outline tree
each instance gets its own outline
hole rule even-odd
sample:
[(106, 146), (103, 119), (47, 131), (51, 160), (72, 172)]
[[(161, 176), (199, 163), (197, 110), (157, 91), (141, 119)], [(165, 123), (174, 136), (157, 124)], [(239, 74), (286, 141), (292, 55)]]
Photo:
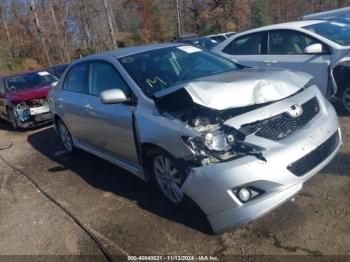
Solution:
[(12, 59), (15, 59), (15, 54), (13, 41), (11, 35), (11, 34), (7, 25), (6, 16), (6, 7), (5, 5), (4, 7), (2, 2), (0, 2), (0, 7), (1, 21), (4, 28), (5, 34), (6, 32), (7, 39), (9, 43), (11, 52), (11, 55)]
[(117, 38), (116, 27), (113, 26), (113, 23), (111, 15), (108, 8), (107, 0), (103, 0), (104, 5), (105, 13), (107, 20), (109, 31), (110, 36), (112, 44), (112, 48), (116, 49), (118, 47), (117, 42)]
[(268, 9), (267, 0), (253, 0), (251, 6), (251, 14), (252, 12), (251, 21), (251, 27), (254, 28), (255, 28), (267, 25), (269, 24), (269, 20)]
[(50, 57), (47, 46), (43, 37), (42, 31), (39, 20), (36, 8), (35, 1), (33, 0), (31, 0), (31, 11), (33, 12), (34, 20), (34, 21), (36, 25), (38, 35), (43, 49), (43, 51), (47, 60), (47, 62), (51, 67), (52, 65), (51, 59)]

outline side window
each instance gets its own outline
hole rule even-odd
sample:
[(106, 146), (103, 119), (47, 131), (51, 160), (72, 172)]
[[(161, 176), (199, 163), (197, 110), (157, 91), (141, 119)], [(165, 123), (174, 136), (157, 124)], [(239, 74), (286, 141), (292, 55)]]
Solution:
[(269, 34), (268, 49), (268, 53), (272, 55), (291, 55), (304, 54), (304, 51), (307, 46), (320, 42), (299, 32), (288, 30), (277, 30), (275, 31), (270, 31)]
[(89, 81), (90, 85), (90, 94), (97, 96), (103, 91), (117, 88), (123, 90), (125, 94), (129, 94), (129, 89), (126, 83), (121, 77), (115, 68), (111, 64), (104, 62), (95, 62), (91, 64), (90, 71), (90, 77)]
[(240, 37), (232, 41), (223, 51), (225, 53), (232, 55), (258, 55), (262, 53), (263, 41), (263, 33), (254, 33), (256, 34), (252, 34)]
[(86, 93), (87, 89), (86, 87), (87, 81), (88, 69), (88, 65), (85, 63), (80, 63), (71, 68), (66, 77), (64, 82), (63, 89), (71, 92), (82, 93)]

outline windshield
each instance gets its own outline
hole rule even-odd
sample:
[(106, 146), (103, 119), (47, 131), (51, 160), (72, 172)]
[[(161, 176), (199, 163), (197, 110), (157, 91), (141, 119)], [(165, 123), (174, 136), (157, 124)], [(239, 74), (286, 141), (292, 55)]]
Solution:
[(8, 91), (12, 92), (13, 91), (40, 86), (48, 85), (58, 80), (54, 76), (49, 73), (45, 71), (41, 72), (34, 72), (7, 78), (6, 83)]
[(350, 25), (345, 23), (335, 22), (323, 22), (325, 23), (320, 23), (304, 27), (304, 29), (306, 29), (310, 31), (320, 35), (338, 44), (345, 46), (350, 45)]
[(119, 60), (129, 74), (139, 86), (145, 94), (150, 96), (157, 92), (179, 84), (203, 77), (240, 69), (232, 62), (219, 56), (192, 46), (179, 46), (177, 47), (173, 47), (160, 49), (133, 55), (119, 59)]

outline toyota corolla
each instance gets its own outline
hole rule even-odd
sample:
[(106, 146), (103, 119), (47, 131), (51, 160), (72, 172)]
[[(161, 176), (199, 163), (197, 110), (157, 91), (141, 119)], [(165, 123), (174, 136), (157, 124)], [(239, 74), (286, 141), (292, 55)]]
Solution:
[(251, 69), (243, 68), (226, 59), (195, 47), (178, 44), (162, 44), (123, 49), (91, 56), (73, 62), (49, 94), (49, 104), (54, 117), (55, 127), (67, 151), (71, 154), (78, 148), (94, 154), (122, 167), (146, 181), (155, 181), (163, 194), (172, 204), (180, 205), (190, 197), (206, 214), (214, 232), (220, 232), (253, 220), (265, 214), (291, 198), (301, 190), (304, 183), (318, 172), (334, 158), (342, 143), (337, 116), (332, 106), (322, 95), (316, 85), (310, 85), (311, 75), (284, 70)]

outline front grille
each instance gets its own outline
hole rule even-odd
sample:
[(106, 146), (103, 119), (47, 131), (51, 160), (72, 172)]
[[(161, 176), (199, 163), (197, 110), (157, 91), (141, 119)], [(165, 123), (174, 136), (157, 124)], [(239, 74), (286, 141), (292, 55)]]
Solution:
[(278, 141), (288, 136), (297, 130), (305, 126), (318, 114), (320, 110), (318, 101), (316, 96), (302, 105), (303, 112), (300, 116), (295, 118), (291, 116), (286, 112), (270, 118), (257, 122), (244, 125), (241, 127), (247, 129), (249, 133), (253, 133), (257, 136), (273, 140)]
[(336, 149), (340, 142), (339, 132), (338, 131), (332, 136), (324, 143), (316, 149), (297, 161), (291, 164), (287, 167), (287, 169), (297, 176), (302, 176), (306, 174), (310, 171), (317, 166), (333, 153), (335, 149)]

